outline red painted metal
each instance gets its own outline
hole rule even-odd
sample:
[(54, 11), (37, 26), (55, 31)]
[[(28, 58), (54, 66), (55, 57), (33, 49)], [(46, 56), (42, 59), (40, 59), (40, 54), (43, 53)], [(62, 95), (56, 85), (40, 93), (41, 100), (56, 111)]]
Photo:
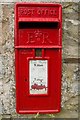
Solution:
[[(61, 96), (61, 63), (62, 39), (62, 8), (60, 4), (46, 3), (47, 4), (41, 3), (42, 4), (36, 3), (17, 3), (15, 7), (15, 59), (16, 87), (16, 108), (17, 112), (21, 114), (34, 113), (53, 113), (60, 112)], [(47, 60), (48, 62), (48, 93), (46, 94), (30, 94), (29, 89), (30, 80), (29, 75), (29, 69), (30, 60)], [(36, 90), (43, 89), (47, 89), (45, 85), (38, 85), (34, 83), (35, 84), (31, 87), (34, 89), (38, 89)], [(39, 49), (37, 48), (42, 49), (42, 56), (39, 56), (39, 57), (35, 55), (35, 49)]]

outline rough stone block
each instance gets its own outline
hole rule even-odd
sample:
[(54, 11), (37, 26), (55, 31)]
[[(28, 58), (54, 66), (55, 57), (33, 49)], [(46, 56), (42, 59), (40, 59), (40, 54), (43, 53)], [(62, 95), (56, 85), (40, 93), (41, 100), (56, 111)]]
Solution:
[[(16, 118), (16, 117), (18, 118), (22, 117), (24, 118), (24, 115), (20, 115), (16, 114), (15, 105), (16, 101), (15, 100), (15, 81), (14, 62), (14, 58), (15, 60), (14, 53), (14, 3), (11, 2), (16, 2), (16, 1), (16, 0), (1, 0), (0, 3), (1, 3), (0, 6), (0, 101), (0, 114), (3, 114), (4, 118), (7, 115), (9, 119), (12, 116)], [(78, 92), (78, 82), (80, 79), (78, 72), (79, 72), (78, 65), (79, 64), (75, 64), (63, 63), (63, 65), (62, 70), (63, 68), (62, 77), (62, 100), (61, 104), (62, 108), (61, 112), (58, 114), (54, 115), (55, 118), (60, 118), (60, 117), (64, 118), (65, 115), (65, 118), (74, 118), (78, 117), (77, 111), (78, 107), (78, 100), (77, 98), (79, 93)], [(63, 59), (66, 58), (73, 58), (78, 57), (78, 44), (79, 44), (78, 40), (79, 36), (78, 31), (78, 27), (80, 24), (78, 16), (78, 3), (65, 2), (60, 4), (64, 5), (63, 6)], [(41, 2), (39, 1), (50, 2), (54, 2), (54, 0), (46, 1), (48, 0), (34, 0), (33, 3), (34, 1)], [(25, 115), (25, 117), (33, 117), (36, 115), (31, 116), (27, 115)], [(9, 1), (9, 4), (2, 4), (2, 2), (8, 3)], [(55, 2), (63, 2), (58, 0), (58, 1)], [(22, 0), (23, 1), (29, 1), (27, 0)], [(20, 1), (22, 1), (20, 0), (18, 0), (17, 2)], [(46, 115), (42, 116), (45, 117), (46, 117)], [(32, 0), (30, 0), (31, 3)]]

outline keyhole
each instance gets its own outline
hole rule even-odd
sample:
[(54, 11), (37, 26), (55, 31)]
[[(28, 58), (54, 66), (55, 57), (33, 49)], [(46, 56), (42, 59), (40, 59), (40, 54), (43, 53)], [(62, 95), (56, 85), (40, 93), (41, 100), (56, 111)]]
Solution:
[(27, 79), (24, 80), (27, 81)]

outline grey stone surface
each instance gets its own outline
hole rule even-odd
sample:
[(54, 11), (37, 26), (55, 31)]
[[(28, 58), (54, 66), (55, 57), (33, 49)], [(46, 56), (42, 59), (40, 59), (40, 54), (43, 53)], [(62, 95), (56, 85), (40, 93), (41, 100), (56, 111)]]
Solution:
[(3, 3), (11, 3), (14, 2), (12, 3), (17, 2), (79, 2), (80, 0), (1, 0), (0, 2)]
[[(14, 61), (15, 57), (14, 56), (14, 3), (12, 3), (13, 2), (16, 2), (16, 0), (12, 1), (4, 0), (2, 0), (0, 6), (0, 113), (3, 117), (10, 118), (10, 117), (15, 118), (27, 118), (35, 118), (36, 115), (19, 115), (16, 113), (15, 106), (16, 101), (15, 100), (15, 80)], [(62, 93), (61, 91), (62, 97), (61, 105), (62, 109), (61, 112), (57, 114), (53, 114), (52, 116), (48, 114), (46, 115), (40, 115), (37, 117), (43, 118), (47, 118), (45, 117), (51, 118), (49, 117), (58, 118), (77, 118), (78, 116), (78, 97), (80, 93), (80, 90), (78, 93), (78, 84), (80, 84), (80, 75), (77, 73), (80, 71), (78, 68), (78, 64), (76, 63), (72, 64), (68, 63), (63, 63), (62, 66)], [(63, 50), (63, 59), (66, 58), (78, 58), (78, 37), (79, 39), (78, 31), (78, 27), (80, 24), (80, 22), (78, 16), (79, 16), (78, 9), (78, 3), (68, 2), (64, 2), (63, 4), (62, 2), (63, 10)], [(2, 2), (11, 2), (11, 3), (7, 4), (2, 4)], [(40, 2), (41, 0), (34, 0)], [(45, 2), (47, 2), (47, 0), (43, 0)], [(48, 2), (53, 2), (54, 0), (50, 1)], [(18, 3), (18, 0), (17, 1)]]
[(61, 2), (59, 3), (66, 2), (75, 2), (75, 3), (80, 1), (80, 0), (2, 0), (0, 1), (1, 5), (3, 3), (9, 3), (22, 2), (58, 2), (56, 3)]

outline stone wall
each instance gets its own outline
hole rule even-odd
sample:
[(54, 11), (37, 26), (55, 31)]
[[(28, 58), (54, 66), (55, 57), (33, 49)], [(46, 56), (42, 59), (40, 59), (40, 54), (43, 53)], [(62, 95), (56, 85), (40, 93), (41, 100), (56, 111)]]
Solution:
[[(37, 118), (35, 117), (42, 118), (78, 118), (78, 95), (79, 97), (78, 85), (80, 85), (79, 70), (77, 58), (78, 58), (78, 46), (79, 32), (78, 34), (79, 29), (78, 26), (80, 25), (79, 16), (79, 8), (80, 2), (76, 1), (77, 2), (59, 2), (62, 4), (63, 8), (63, 50), (62, 48), (63, 52), (62, 72), (62, 100), (61, 104), (62, 108), (61, 112), (57, 114), (53, 114), (35, 115), (20, 115), (16, 113), (15, 106), (15, 83), (14, 64), (14, 59), (15, 61), (14, 52), (14, 6), (16, 1), (18, 2), (19, 0), (9, 1), (8, 3), (8, 0), (1, 0), (0, 3), (0, 118)], [(31, 0), (29, 1), (38, 2), (43, 2), (39, 0)], [(47, 0), (43, 0), (44, 3), (45, 2), (54, 2), (54, 0), (49, 1)], [(27, 1), (29, 0), (20, 0), (22, 1)], [(61, 0), (57, 1), (58, 2)]]

